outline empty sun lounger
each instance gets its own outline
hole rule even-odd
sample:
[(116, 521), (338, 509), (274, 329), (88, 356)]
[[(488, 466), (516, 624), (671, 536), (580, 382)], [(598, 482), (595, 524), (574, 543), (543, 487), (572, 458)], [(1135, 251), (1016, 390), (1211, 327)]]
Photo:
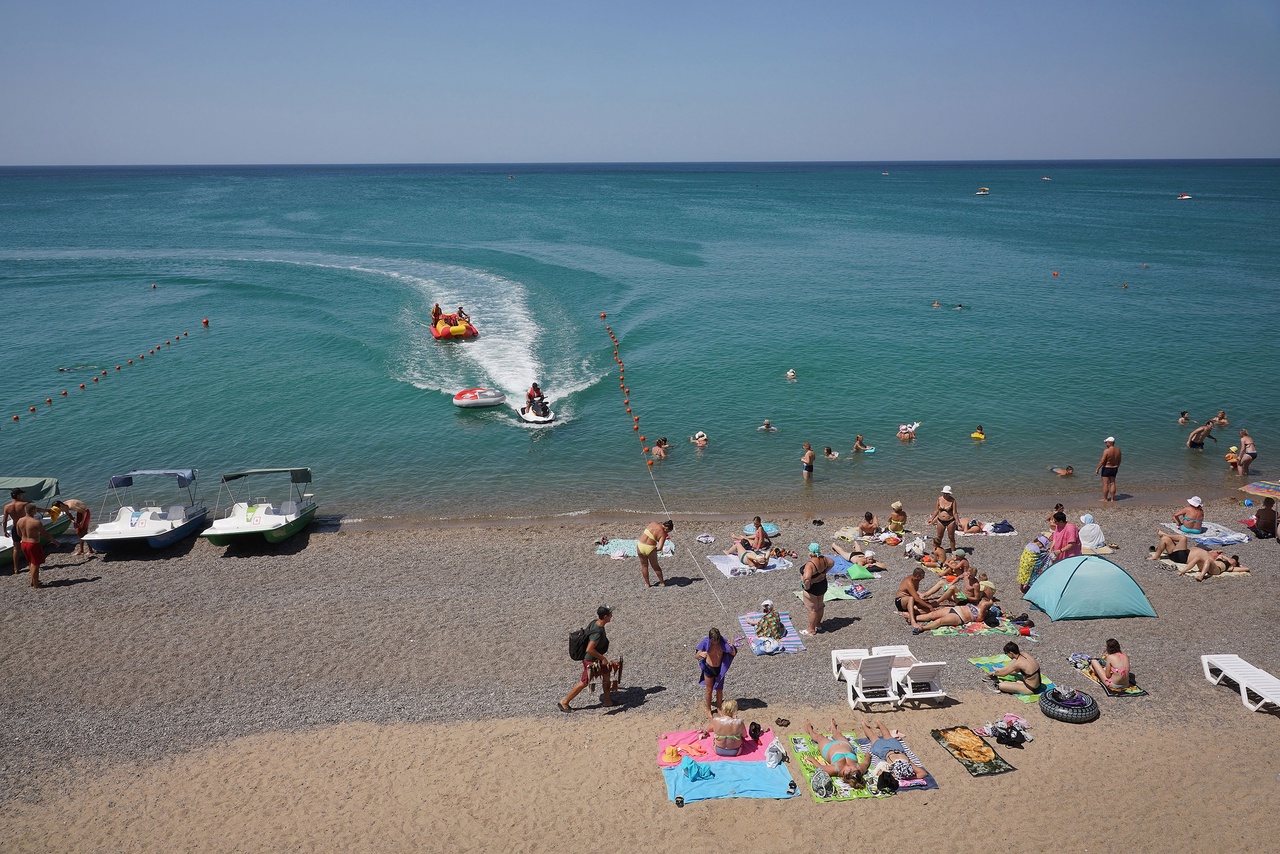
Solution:
[(888, 703), (894, 706), (901, 705), (894, 679), (893, 669), (894, 655), (879, 655), (862, 659), (857, 671), (845, 671), (848, 699), (851, 708), (857, 710), (859, 703), (867, 707), (871, 703)]
[[(1205, 678), (1212, 684), (1219, 685), (1225, 676), (1237, 684), (1244, 707), (1252, 711), (1257, 711), (1266, 703), (1280, 708), (1280, 679), (1232, 654), (1217, 654), (1201, 656)], [(1256, 703), (1250, 701), (1250, 692), (1259, 698)], [(1217, 678), (1212, 675), (1211, 670), (1219, 671)]]
[(918, 662), (903, 670), (895, 669), (895, 683), (900, 699), (900, 705), (909, 700), (933, 699), (938, 700), (945, 699), (947, 695), (942, 684), (942, 672), (945, 667), (946, 662)]
[(862, 660), (870, 656), (870, 650), (863, 648), (858, 649), (844, 649), (832, 650), (831, 657), (833, 676), (838, 681), (846, 676), (844, 671), (856, 671), (860, 665)]

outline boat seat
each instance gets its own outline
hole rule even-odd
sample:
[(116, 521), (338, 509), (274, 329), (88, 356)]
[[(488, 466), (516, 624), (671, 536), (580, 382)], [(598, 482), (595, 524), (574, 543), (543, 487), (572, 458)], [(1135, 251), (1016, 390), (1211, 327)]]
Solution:
[(118, 511), (115, 520), (116, 524), (127, 525), (131, 521), (133, 514), (132, 508), (122, 507)]
[(282, 502), (278, 511), (280, 515), (289, 516), (298, 514), (298, 509), (297, 502), (292, 500)]
[(172, 522), (180, 522), (185, 520), (186, 516), (186, 508), (181, 505), (174, 505), (169, 508), (166, 515), (167, 519)]

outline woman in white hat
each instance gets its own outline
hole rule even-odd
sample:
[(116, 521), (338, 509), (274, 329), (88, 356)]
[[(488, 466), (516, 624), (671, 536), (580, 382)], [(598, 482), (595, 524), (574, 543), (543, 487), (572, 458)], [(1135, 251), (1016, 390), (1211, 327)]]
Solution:
[(928, 520), (928, 524), (935, 524), (937, 529), (934, 541), (935, 548), (941, 548), (943, 536), (949, 536), (950, 550), (954, 551), (956, 543), (956, 525), (958, 517), (957, 503), (950, 485), (944, 485), (934, 510)]
[(772, 600), (766, 599), (761, 603), (762, 617), (747, 620), (755, 629), (757, 637), (778, 640), (782, 640), (787, 632), (779, 614), (774, 607)]

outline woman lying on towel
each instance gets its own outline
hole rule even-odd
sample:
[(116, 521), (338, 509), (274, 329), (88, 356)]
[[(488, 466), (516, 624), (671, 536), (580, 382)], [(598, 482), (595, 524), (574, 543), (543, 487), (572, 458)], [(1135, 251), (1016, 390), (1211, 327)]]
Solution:
[(805, 732), (819, 749), (822, 759), (816, 762), (818, 767), (833, 777), (838, 776), (851, 786), (861, 788), (865, 785), (864, 776), (870, 762), (870, 753), (864, 753), (860, 759), (857, 750), (848, 738), (841, 734), (836, 722), (833, 718), (831, 724), (832, 736), (825, 736), (815, 731), (811, 721), (805, 720)]
[(873, 722), (871, 726), (864, 722), (862, 726), (866, 736), (871, 742), (870, 752), (883, 760), (876, 767), (878, 788), (881, 792), (897, 790), (897, 782), (915, 779), (924, 779), (928, 776), (926, 769), (911, 762), (900, 739), (878, 722)]
[(753, 569), (765, 569), (769, 562), (769, 555), (767, 551), (758, 551), (745, 544), (748, 540), (740, 540), (730, 549), (725, 551), (724, 554), (738, 556), (742, 564)]
[(859, 565), (873, 571), (882, 571), (888, 568), (877, 560), (874, 551), (868, 550), (864, 552), (858, 551), (856, 546), (850, 550), (846, 550), (837, 543), (832, 543), (833, 552), (851, 563)]
[(1207, 577), (1233, 573), (1249, 573), (1250, 569), (1240, 563), (1238, 556), (1233, 555), (1228, 558), (1219, 550), (1209, 551), (1194, 547), (1188, 550), (1187, 565), (1176, 574), (1181, 575), (1193, 570), (1199, 569), (1199, 573), (1193, 577), (1198, 581), (1203, 581)]
[(970, 603), (945, 607), (933, 611), (918, 615), (918, 620), (925, 621), (924, 625), (912, 629), (912, 634), (918, 634), (935, 629), (945, 627), (954, 627), (958, 628), (974, 622), (983, 622), (990, 604), (989, 600), (980, 600), (976, 603)]
[(714, 749), (716, 754), (722, 756), (737, 756), (740, 752), (748, 729), (742, 719), (737, 716), (738, 708), (736, 700), (731, 698), (722, 703), (719, 715), (712, 718), (710, 730), (714, 737)]

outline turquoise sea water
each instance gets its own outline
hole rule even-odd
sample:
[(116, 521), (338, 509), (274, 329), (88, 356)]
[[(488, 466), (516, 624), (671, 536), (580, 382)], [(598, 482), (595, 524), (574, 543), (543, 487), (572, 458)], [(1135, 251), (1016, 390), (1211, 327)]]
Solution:
[[(860, 494), (930, 495), (947, 482), (962, 496), (1097, 489), (1092, 473), (1106, 435), (1115, 434), (1125, 455), (1120, 489), (1233, 486), (1221, 457), (1246, 425), (1262, 450), (1253, 474), (1274, 478), (1280, 445), (1275, 335), (1280, 314), (1280, 163), (1187, 163), (903, 164), (666, 166), (314, 167), (0, 170), (0, 294), (4, 294), (1, 473), (51, 475), (95, 506), (110, 474), (141, 467), (198, 466), (210, 501), (219, 473), (242, 467), (312, 465), (324, 510), (456, 517), (656, 509), (657, 499), (637, 438), (670, 437), (675, 451), (652, 472), (672, 510), (735, 510), (766, 502), (817, 509), (857, 505)], [(459, 411), (451, 394), (471, 385), (497, 386), (516, 399), (537, 378), (561, 417), (550, 430), (524, 426), (511, 410)], [(433, 303), (466, 306), (482, 334), (474, 343), (440, 344), (430, 337), (426, 318)], [(1204, 419), (1222, 407), (1233, 421), (1204, 455), (1186, 452), (1178, 411)], [(836, 464), (820, 459), (813, 484), (801, 484), (801, 442), (843, 451)], [(618, 338), (633, 414), (626, 413), (603, 311)], [(857, 432), (878, 448), (874, 455), (844, 460)], [(1074, 464), (1075, 484), (1053, 483), (1047, 465)], [(923, 422), (914, 445), (894, 440), (898, 423)], [(698, 429), (712, 437), (701, 454), (687, 440)], [(767, 416), (780, 430), (769, 435), (753, 429)], [(981, 422), (990, 438), (977, 444), (968, 435)]]

